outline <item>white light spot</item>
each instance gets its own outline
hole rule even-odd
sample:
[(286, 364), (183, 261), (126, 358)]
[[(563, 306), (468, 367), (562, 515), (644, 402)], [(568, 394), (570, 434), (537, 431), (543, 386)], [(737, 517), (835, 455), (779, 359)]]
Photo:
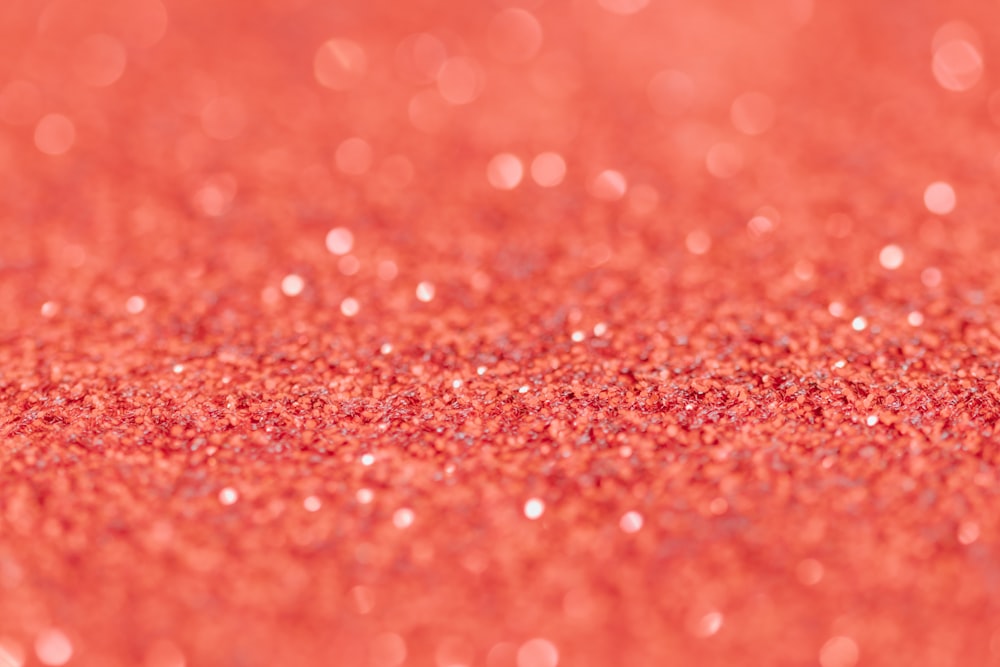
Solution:
[(477, 367), (477, 375), (481, 376), (485, 374), (487, 370), (488, 369), (484, 366), (481, 366)]
[(365, 488), (361, 488), (356, 492), (355, 496), (358, 503), (364, 505), (370, 504), (374, 499), (374, 493), (371, 489)]
[(380, 347), (380, 353), (384, 355), (390, 354), (393, 350), (393, 346), (389, 343), (383, 343)]
[(563, 157), (559, 153), (551, 152), (544, 152), (535, 156), (531, 163), (530, 170), (531, 176), (537, 185), (544, 187), (555, 187), (562, 183), (565, 177), (566, 171), (566, 163)]
[(934, 267), (928, 267), (921, 272), (921, 281), (927, 288), (934, 288), (940, 286), (942, 279), (942, 275), (940, 270)]
[(340, 309), (343, 315), (347, 317), (352, 317), (358, 314), (360, 309), (360, 305), (358, 301), (352, 297), (348, 297), (341, 302)]
[(904, 253), (900, 246), (894, 244), (890, 244), (882, 248), (879, 254), (879, 262), (885, 269), (892, 270), (898, 269), (903, 264), (904, 258)]
[(870, 427), (874, 426), (878, 423), (879, 419), (877, 415), (869, 415), (866, 419), (866, 424)]
[(489, 161), (486, 173), (488, 182), (495, 188), (501, 190), (511, 190), (518, 186), (523, 177), (524, 168), (520, 159), (511, 153), (502, 153), (495, 156)]
[(736, 175), (743, 169), (744, 163), (743, 153), (739, 147), (730, 143), (722, 142), (714, 145), (709, 149), (706, 155), (706, 167), (710, 174), (720, 179), (727, 179)]
[(65, 633), (55, 628), (50, 628), (40, 632), (35, 641), (35, 652), (40, 662), (49, 666), (60, 666), (66, 664), (72, 657), (74, 650), (72, 643)]
[(76, 140), (76, 131), (75, 126), (71, 120), (62, 114), (49, 114), (40, 119), (35, 128), (34, 141), (38, 150), (47, 155), (56, 156), (64, 154), (70, 150)]
[(852, 320), (851, 325), (852, 329), (859, 332), (864, 330), (867, 326), (867, 319), (861, 316), (857, 316)]
[(325, 238), (325, 244), (330, 253), (337, 255), (345, 255), (352, 250), (354, 243), (354, 237), (352, 233), (349, 229), (342, 227), (337, 227), (329, 231)]
[(434, 299), (436, 290), (434, 284), (426, 281), (421, 281), (416, 288), (416, 297), (419, 301), (427, 303)]
[(413, 524), (415, 517), (414, 512), (408, 508), (400, 508), (394, 512), (392, 521), (395, 527), (399, 529), (405, 529), (409, 527)]
[(184, 366), (181, 364), (176, 364), (172, 367), (172, 371), (176, 374), (180, 374), (184, 372)]
[(750, 92), (737, 97), (731, 106), (730, 115), (733, 126), (742, 133), (753, 136), (763, 134), (772, 126), (775, 116), (775, 105), (771, 98), (765, 94), (758, 92)]
[(363, 48), (358, 44), (352, 41), (344, 39), (330, 39), (322, 44), (315, 54), (314, 61), (314, 75), (317, 81), (323, 86), (336, 91), (345, 91), (357, 86), (364, 77), (367, 69), (367, 57)]
[(239, 495), (235, 488), (229, 487), (225, 487), (218, 493), (219, 501), (224, 505), (232, 505), (238, 501)]
[(583, 331), (574, 331), (571, 335), (571, 340), (575, 342), (581, 342), (585, 340), (585, 335)]
[(922, 313), (918, 311), (911, 311), (907, 316), (907, 321), (911, 326), (916, 327), (921, 326), (924, 322), (924, 317)]
[(322, 508), (322, 503), (321, 499), (316, 496), (309, 496), (304, 499), (303, 504), (304, 509), (309, 512), (315, 512)]
[(373, 465), (375, 461), (375, 456), (370, 453), (366, 453), (361, 456), (360, 460), (363, 466), (367, 467)]
[(550, 641), (543, 638), (536, 638), (527, 641), (518, 648), (517, 655), (517, 667), (557, 667), (559, 658), (558, 648)]
[(712, 611), (700, 617), (694, 624), (693, 633), (699, 637), (706, 638), (716, 634), (722, 628), (724, 619), (723, 615), (717, 611)]
[(627, 191), (627, 181), (625, 177), (621, 172), (614, 170), (604, 170), (597, 175), (591, 183), (590, 192), (595, 198), (605, 201), (616, 201), (624, 197)]
[(137, 314), (142, 312), (146, 306), (146, 302), (144, 298), (140, 296), (131, 296), (126, 300), (125, 307), (126, 311), (131, 314)]
[(54, 302), (48, 301), (43, 303), (41, 307), (40, 312), (43, 317), (50, 318), (56, 315), (58, 311), (58, 305)]
[(300, 295), (304, 289), (305, 283), (302, 277), (296, 274), (289, 274), (284, 277), (281, 282), (281, 290), (286, 296), (293, 297)]
[(522, 394), (526, 394), (529, 390), (529, 386), (527, 385), (523, 385), (519, 387), (518, 392)]
[(857, 643), (851, 638), (844, 636), (835, 636), (826, 641), (821, 648), (819, 654), (819, 660), (821, 667), (852, 667), (857, 663), (859, 656), (859, 649)]
[(838, 301), (834, 301), (829, 304), (828, 309), (829, 313), (834, 317), (841, 317), (845, 314), (846, 310), (844, 304)]
[(619, 522), (619, 526), (622, 531), (626, 533), (637, 533), (643, 526), (644, 520), (641, 514), (635, 511), (627, 511), (621, 518)]
[(437, 86), (440, 96), (448, 103), (454, 105), (462, 105), (470, 103), (476, 99), (480, 94), (484, 85), (484, 78), (478, 63), (470, 57), (459, 56), (448, 59), (440, 68), (437, 78)]
[(603, 322), (598, 322), (593, 328), (593, 333), (595, 337), (600, 337), (606, 334), (608, 330), (608, 325)]
[(846, 360), (838, 360), (833, 364), (833, 368), (838, 369), (840, 369), (845, 368), (847, 363)]
[(525, 502), (523, 511), (526, 517), (531, 520), (536, 520), (541, 517), (545, 510), (545, 502), (538, 498), (531, 498)]
[(936, 181), (927, 186), (924, 193), (924, 202), (927, 209), (932, 213), (939, 215), (945, 215), (951, 213), (954, 209), (956, 205), (956, 195), (952, 186), (946, 182)]
[(522, 63), (530, 61), (540, 50), (543, 40), (542, 26), (533, 14), (523, 9), (515, 8), (508, 8), (495, 15), (490, 22), (487, 35), (488, 45), (494, 57), (503, 62), (512, 63)]
[(460, 388), (464, 382), (460, 379), (456, 379), (452, 381), (452, 386), (455, 390), (456, 389)]
[(694, 230), (685, 236), (685, 245), (688, 251), (695, 255), (702, 255), (708, 252), (712, 244), (711, 238), (708, 233), (702, 230)]

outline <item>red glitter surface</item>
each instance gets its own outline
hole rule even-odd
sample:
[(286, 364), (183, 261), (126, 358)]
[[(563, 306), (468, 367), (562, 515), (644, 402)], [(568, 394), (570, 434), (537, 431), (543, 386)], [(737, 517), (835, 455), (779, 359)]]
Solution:
[(1000, 665), (1000, 598), (996, 422), (1000, 412), (997, 212), (1000, 6), (983, 2), (565, 0), (509, 2), (261, 0), (6, 0), (0, 17), (0, 665), (187, 667), (281, 665), (532, 667), (628, 665)]

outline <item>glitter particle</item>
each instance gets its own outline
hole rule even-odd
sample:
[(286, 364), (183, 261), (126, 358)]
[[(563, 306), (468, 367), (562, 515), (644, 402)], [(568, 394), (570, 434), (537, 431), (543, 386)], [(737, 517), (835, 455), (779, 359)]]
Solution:
[(634, 533), (639, 531), (643, 526), (644, 521), (642, 515), (635, 511), (627, 511), (621, 518), (619, 522), (619, 526), (622, 531), (626, 533)]
[(410, 508), (400, 508), (394, 512), (392, 520), (395, 527), (399, 529), (405, 529), (411, 526), (415, 519), (415, 514)]
[(956, 205), (956, 195), (952, 186), (945, 182), (938, 181), (927, 186), (924, 193), (924, 203), (927, 209), (932, 213), (939, 215), (946, 215), (952, 212)]
[(879, 262), (886, 270), (893, 270), (897, 269), (903, 264), (904, 258), (903, 250), (899, 246), (894, 244), (890, 244), (882, 248), (879, 254)]
[(342, 227), (338, 227), (330, 230), (325, 237), (325, 245), (329, 252), (335, 255), (345, 255), (352, 250), (354, 243), (354, 238), (353, 234), (349, 229)]
[(524, 513), (527, 518), (532, 520), (536, 520), (541, 517), (545, 510), (545, 503), (541, 499), (535, 498), (531, 498), (524, 503)]
[(416, 290), (416, 298), (422, 302), (427, 303), (433, 300), (436, 292), (434, 284), (426, 281), (418, 283)]
[(289, 274), (284, 277), (281, 282), (281, 289), (282, 293), (289, 297), (294, 297), (299, 295), (304, 291), (305, 283), (302, 277), (296, 274)]

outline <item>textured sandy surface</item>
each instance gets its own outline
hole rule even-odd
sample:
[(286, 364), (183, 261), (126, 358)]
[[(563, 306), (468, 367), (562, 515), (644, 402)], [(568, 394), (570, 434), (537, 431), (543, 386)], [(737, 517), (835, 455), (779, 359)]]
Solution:
[(773, 1), (551, 0), (509, 9), (502, 2), (91, 0), (87, 2), (6, 0), (0, 13), (0, 666), (187, 667), (301, 665), (524, 667), (720, 665), (983, 665), (1000, 663), (1000, 571), (996, 421), (1000, 414), (997, 214), (1000, 8), (994, 3)]

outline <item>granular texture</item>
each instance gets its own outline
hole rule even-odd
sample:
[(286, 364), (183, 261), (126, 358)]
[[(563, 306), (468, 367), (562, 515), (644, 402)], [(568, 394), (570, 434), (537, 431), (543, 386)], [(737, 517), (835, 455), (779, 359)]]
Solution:
[(996, 188), (1000, 172), (1000, 5), (985, 2), (784, 0), (529, 0), (510, 2), (265, 0), (5, 0), (0, 16), (0, 665), (105, 667), (411, 666), (474, 667), (1000, 665), (1000, 568), (997, 419), (1000, 414), (1000, 259)]

